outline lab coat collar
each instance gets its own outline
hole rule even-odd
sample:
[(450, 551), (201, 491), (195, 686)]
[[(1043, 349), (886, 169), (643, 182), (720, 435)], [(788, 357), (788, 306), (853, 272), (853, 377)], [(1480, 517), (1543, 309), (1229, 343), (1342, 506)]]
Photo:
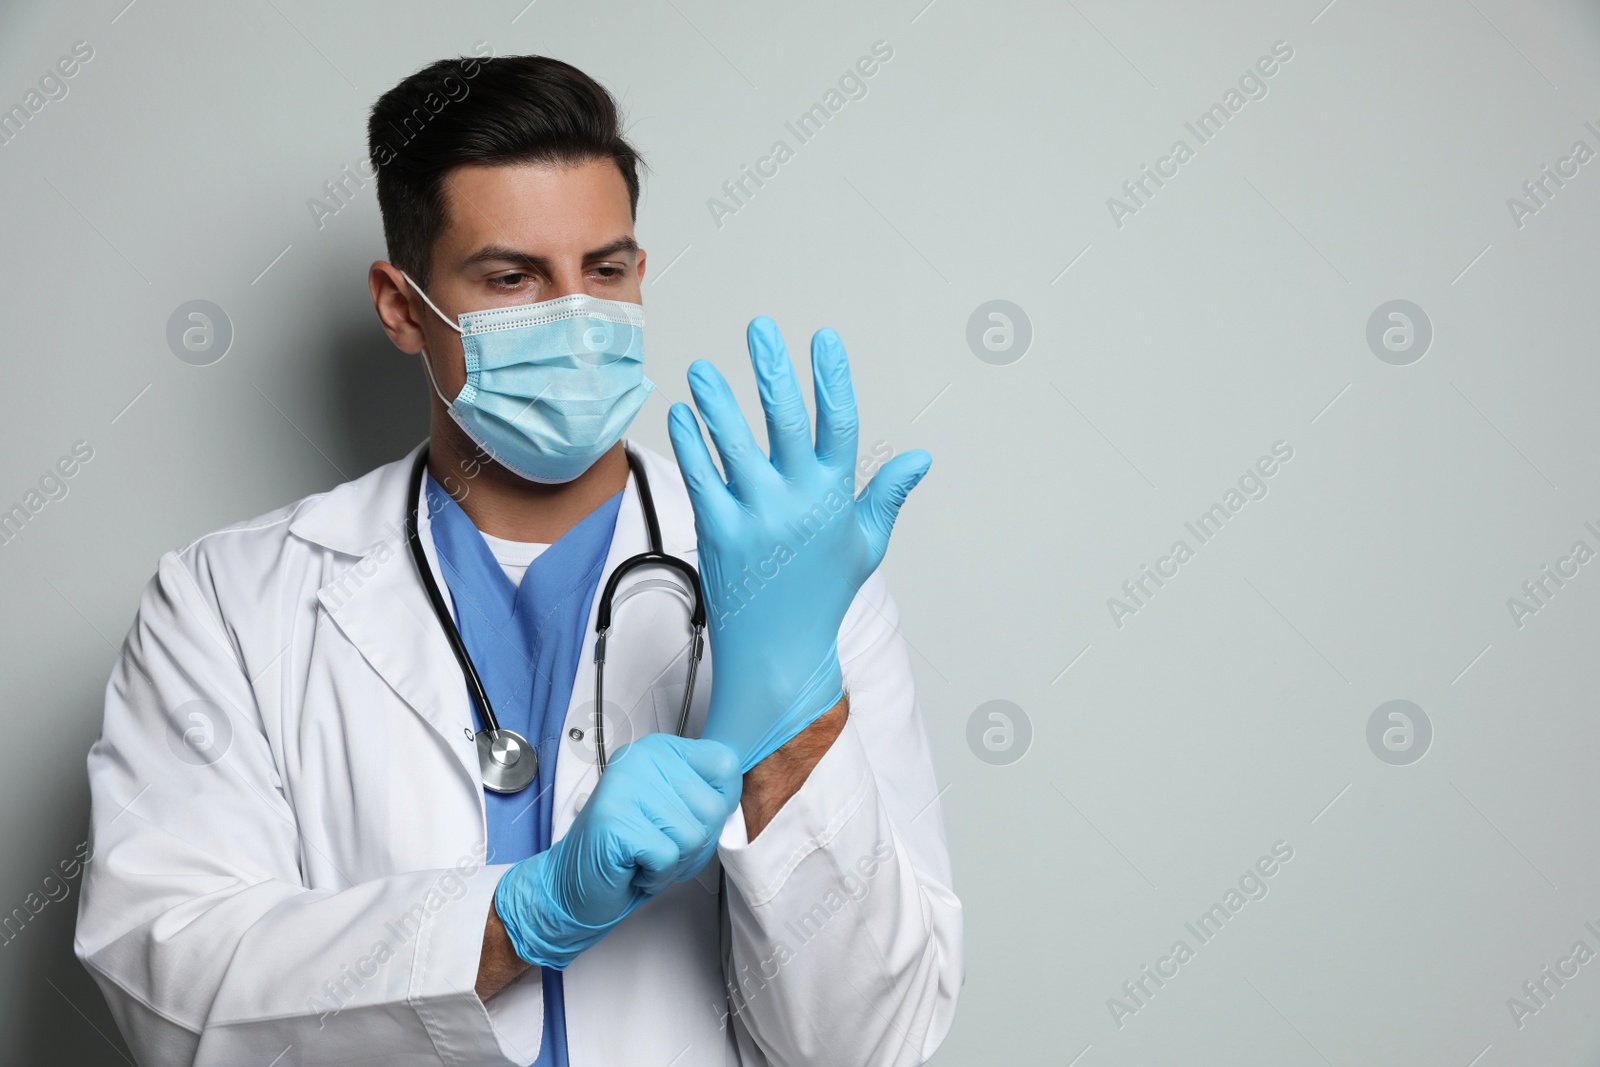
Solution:
[(405, 539), (404, 522), (409, 476), (416, 458), (426, 441), (411, 449), (404, 458), (376, 468), (359, 478), (339, 485), (303, 507), (289, 527), (291, 535), (346, 555), (369, 557), (386, 543), (398, 539), (403, 548)]

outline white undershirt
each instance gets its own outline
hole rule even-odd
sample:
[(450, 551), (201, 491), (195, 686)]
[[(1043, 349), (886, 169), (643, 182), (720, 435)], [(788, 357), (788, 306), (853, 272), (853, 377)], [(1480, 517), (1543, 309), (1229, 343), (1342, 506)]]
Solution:
[(546, 543), (524, 542), (505, 539), (484, 533), (480, 530), (480, 534), (504, 572), (515, 585), (519, 586), (528, 566), (550, 546)]

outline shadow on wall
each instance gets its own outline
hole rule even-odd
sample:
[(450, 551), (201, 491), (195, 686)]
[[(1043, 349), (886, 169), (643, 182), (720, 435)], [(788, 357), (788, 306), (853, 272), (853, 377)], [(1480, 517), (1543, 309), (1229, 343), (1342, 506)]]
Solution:
[(429, 428), (429, 384), (421, 364), (421, 357), (400, 352), (379, 328), (368, 307), (366, 316), (358, 321), (341, 321), (333, 323), (333, 342), (327, 357), (325, 392), (332, 400), (336, 415), (329, 419), (334, 435), (330, 442), (336, 464), (353, 479), (380, 465), (399, 459), (427, 436)]
[[(8, 915), (14, 907), (31, 916), (20, 928), (8, 928), (4, 951), (13, 955), (10, 974), (26, 976), (7, 995), (18, 1025), (0, 1039), (0, 1062), (25, 1064), (68, 1063), (94, 1067), (118, 1067), (133, 1062), (95, 981), (74, 956), (73, 941), (82, 873), (69, 879), (59, 876), (58, 865), (77, 852), (63, 835), (58, 857), (33, 857), (41, 878), (30, 889), (31, 897), (4, 903)], [(69, 811), (58, 811), (57, 825), (78, 827), (71, 840), (78, 843), (87, 840), (88, 813), (87, 785), (80, 779), (60, 789)], [(101, 686), (85, 679), (80, 696), (86, 701), (97, 697)]]

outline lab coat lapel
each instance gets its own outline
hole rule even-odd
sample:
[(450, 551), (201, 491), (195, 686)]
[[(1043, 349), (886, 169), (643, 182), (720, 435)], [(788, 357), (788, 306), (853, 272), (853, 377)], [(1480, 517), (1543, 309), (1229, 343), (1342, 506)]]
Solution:
[[(462, 743), (463, 730), (473, 730), (470, 698), (448, 642), (432, 610), (410, 554), (404, 531), (409, 477), (419, 447), (402, 459), (335, 488), (301, 513), (290, 527), (295, 535), (360, 559), (318, 592), (329, 617), (385, 682), (435, 730), (460, 770), (462, 783), (482, 801), (475, 746)], [(620, 613), (608, 649), (606, 684), (608, 754), (614, 754), (628, 739), (658, 729), (675, 730), (673, 698), (682, 699), (689, 634), (686, 609), (667, 596), (649, 592), (639, 600), (651, 608)], [(595, 623), (602, 591), (618, 564), (649, 548), (644, 516), (635, 481), (630, 475), (588, 619), (557, 761), (551, 839), (561, 838), (598, 781), (593, 740)], [(675, 465), (649, 450), (629, 444), (642, 457), (649, 477), (666, 551), (696, 563), (692, 510)], [(698, 736), (711, 686), (709, 648), (700, 668), (687, 736)], [(670, 574), (659, 568), (642, 568), (620, 584), (615, 600), (622, 605), (630, 589)], [(618, 723), (616, 708), (637, 711)]]
[(472, 732), (471, 707), (464, 680), (414, 567), (404, 528), (410, 474), (418, 449), (404, 458), (330, 492), (290, 527), (292, 533), (362, 558), (319, 590), (318, 597), (332, 622), (347, 637), (374, 671), (418, 714), (434, 728), (461, 774), (461, 781), (481, 798), (475, 746), (463, 743), (463, 731)]

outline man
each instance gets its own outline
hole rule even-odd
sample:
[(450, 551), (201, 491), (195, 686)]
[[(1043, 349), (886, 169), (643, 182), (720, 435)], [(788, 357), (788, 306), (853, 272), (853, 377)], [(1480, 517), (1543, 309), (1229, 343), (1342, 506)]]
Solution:
[[(900, 504), (928, 467), (923, 452), (891, 458), (856, 498), (856, 409), (843, 347), (831, 330), (813, 339), (816, 438), (789, 359), (770, 319), (752, 322), (749, 343), (767, 420), (771, 459), (758, 447), (722, 376), (701, 360), (689, 385), (727, 476), (715, 468), (693, 411), (676, 404), (668, 417), (678, 467), (620, 438), (650, 389), (641, 360), (643, 252), (633, 238), (639, 167), (608, 92), (578, 70), (547, 58), (509, 57), (433, 64), (380, 98), (368, 126), (390, 259), (369, 269), (374, 306), (393, 343), (423, 360), (433, 397), (430, 439), (408, 458), (164, 556), (108, 686), (103, 732), (89, 756), (95, 862), (86, 876), (76, 945), (141, 1062), (156, 1064), (916, 1064), (929, 1057), (948, 1031), (963, 974), (960, 903), (953, 894), (931, 763), (895, 607), (876, 571)], [(697, 566), (711, 649), (684, 620), (696, 601), (692, 569), (654, 556), (623, 574), (617, 565), (650, 548)], [(597, 624), (606, 625), (604, 703), (595, 700)]]

